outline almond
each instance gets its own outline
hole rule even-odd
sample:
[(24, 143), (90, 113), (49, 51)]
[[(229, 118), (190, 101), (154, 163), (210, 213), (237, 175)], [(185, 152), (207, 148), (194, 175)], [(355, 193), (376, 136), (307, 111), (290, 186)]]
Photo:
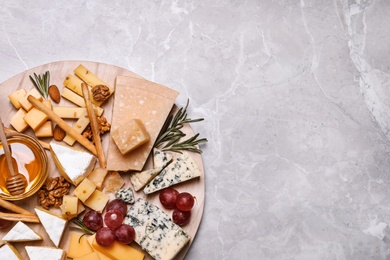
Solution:
[(61, 97), (60, 92), (57, 86), (55, 85), (51, 85), (48, 90), (48, 92), (51, 98), (54, 102), (58, 104), (60, 101)]
[(58, 125), (56, 125), (53, 131), (53, 138), (57, 141), (62, 141), (66, 135), (66, 132)]

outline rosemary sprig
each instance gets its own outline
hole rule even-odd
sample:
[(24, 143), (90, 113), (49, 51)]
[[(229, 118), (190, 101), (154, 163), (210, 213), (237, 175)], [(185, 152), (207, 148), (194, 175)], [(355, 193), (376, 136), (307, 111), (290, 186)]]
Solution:
[(47, 71), (42, 75), (36, 75), (38, 74), (34, 73), (34, 78), (30, 75), (29, 77), (32, 82), (41, 95), (46, 99), (48, 98), (48, 90), (50, 82), (50, 75), (49, 71)]
[(187, 118), (187, 109), (189, 104), (189, 100), (187, 100), (186, 106), (179, 109), (175, 116), (171, 115), (168, 117), (158, 137), (154, 146), (159, 148), (165, 151), (170, 151), (179, 153), (183, 153), (180, 151), (185, 150), (199, 153), (203, 153), (198, 147), (199, 144), (209, 141), (205, 138), (198, 139), (199, 133), (184, 141), (180, 141), (186, 134), (181, 131), (185, 124), (193, 123), (203, 121), (203, 118), (193, 119)]
[(84, 232), (84, 236), (85, 234), (90, 235), (92, 235), (96, 232), (88, 228), (85, 224), (80, 218), (77, 218), (72, 222), (78, 226), (70, 226), (69, 228), (74, 230), (78, 230), (79, 231)]

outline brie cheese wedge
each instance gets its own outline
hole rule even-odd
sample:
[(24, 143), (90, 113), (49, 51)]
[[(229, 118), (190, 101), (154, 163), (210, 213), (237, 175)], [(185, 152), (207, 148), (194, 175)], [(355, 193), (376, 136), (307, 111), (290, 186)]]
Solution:
[(49, 211), (39, 207), (36, 207), (35, 210), (36, 214), (37, 214), (40, 221), (49, 237), (52, 241), (56, 247), (58, 247), (68, 221), (55, 214)]
[(86, 151), (76, 149), (72, 147), (61, 145), (57, 143), (52, 141), (50, 144), (50, 150), (53, 158), (58, 169), (64, 178), (68, 181), (76, 186), (86, 177), (90, 174), (94, 167), (97, 158), (92, 154)]
[(37, 246), (26, 246), (25, 248), (30, 260), (40, 260), (44, 259), (55, 260), (65, 260), (66, 256), (66, 254), (64, 250), (58, 248)]
[(10, 244), (6, 243), (0, 247), (0, 253), (1, 259), (14, 260), (23, 260), (22, 256), (20, 254), (16, 249), (15, 247), (14, 247)]
[(10, 242), (22, 242), (33, 241), (42, 240), (42, 236), (38, 234), (33, 230), (25, 224), (23, 222), (19, 221), (2, 239), (2, 240)]

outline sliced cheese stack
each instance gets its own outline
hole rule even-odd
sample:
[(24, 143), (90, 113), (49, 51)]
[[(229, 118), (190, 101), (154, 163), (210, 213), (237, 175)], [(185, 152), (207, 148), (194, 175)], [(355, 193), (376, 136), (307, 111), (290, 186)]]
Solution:
[(134, 227), (136, 235), (135, 240), (141, 247), (144, 250), (150, 254), (155, 259), (164, 260), (173, 259), (190, 240), (190, 236), (180, 227), (174, 223), (172, 221), (168, 215), (156, 206), (140, 198), (136, 200), (134, 205), (130, 207), (124, 221), (124, 223), (128, 224)]
[(2, 240), (10, 242), (20, 242), (35, 241), (42, 240), (42, 236), (38, 234), (33, 230), (25, 224), (20, 221), (16, 223), (16, 224), (2, 239)]
[(149, 135), (149, 141), (138, 148), (124, 155), (120, 151), (114, 142), (110, 139), (107, 158), (107, 169), (111, 171), (127, 171), (132, 170), (137, 171), (141, 171), (151, 151), (160, 131), (174, 104), (175, 100), (179, 93), (164, 86), (142, 79), (125, 76), (118, 76), (116, 80), (115, 95), (115, 99), (113, 107), (113, 115), (111, 128), (113, 133), (119, 127), (132, 119), (141, 119)]

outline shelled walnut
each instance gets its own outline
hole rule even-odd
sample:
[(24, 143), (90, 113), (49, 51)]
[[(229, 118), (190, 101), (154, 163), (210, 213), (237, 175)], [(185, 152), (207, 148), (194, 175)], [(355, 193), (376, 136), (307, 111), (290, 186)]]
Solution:
[(99, 102), (102, 102), (106, 100), (110, 95), (110, 89), (105, 85), (95, 85), (91, 90), (93, 99)]
[[(100, 135), (102, 135), (107, 132), (110, 131), (111, 127), (111, 126), (107, 121), (107, 119), (103, 116), (98, 116), (97, 119), (99, 125), (99, 129)], [(82, 135), (88, 139), (93, 142), (93, 137), (92, 130), (90, 126), (89, 126), (83, 131)]]
[(70, 186), (71, 186), (69, 182), (68, 182), (62, 177), (48, 177), (45, 183), (38, 192), (38, 204), (42, 206), (44, 208), (48, 210), (52, 207), (59, 208), (59, 207), (62, 203), (63, 196), (69, 193)]

